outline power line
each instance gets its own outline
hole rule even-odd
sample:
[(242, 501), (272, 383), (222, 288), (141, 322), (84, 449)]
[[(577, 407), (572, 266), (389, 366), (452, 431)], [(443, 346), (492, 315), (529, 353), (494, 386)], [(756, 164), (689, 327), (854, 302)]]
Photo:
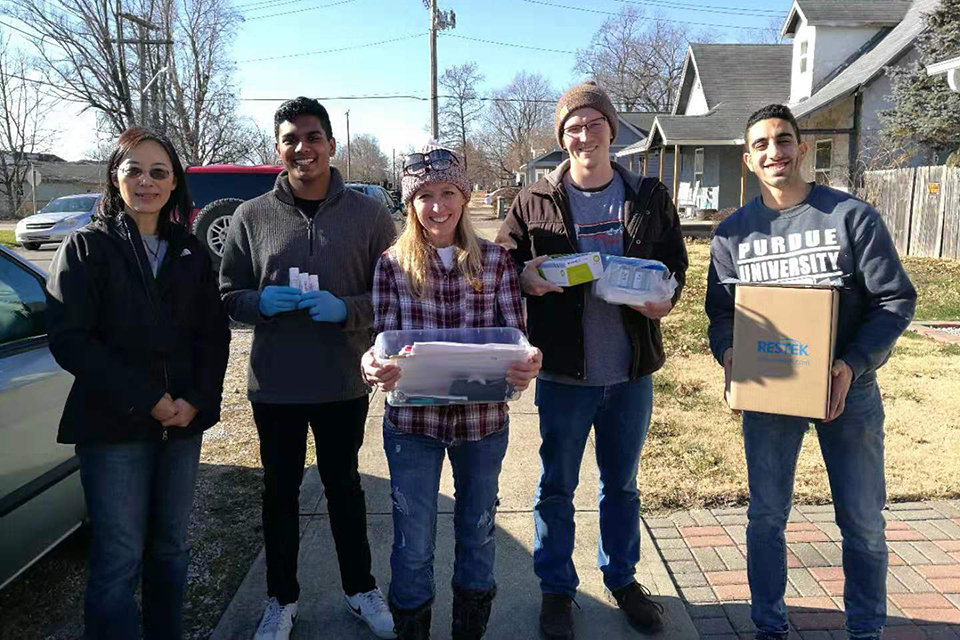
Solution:
[(462, 35), (449, 33), (444, 33), (442, 37), (452, 37), (477, 42), (507, 47), (518, 48), (553, 53), (557, 53), (575, 55), (576, 51), (554, 49), (509, 43), (502, 42), (485, 39), (474, 38)]
[[(764, 30), (766, 28), (750, 26), (709, 23), (694, 22), (685, 20), (675, 20), (660, 18), (654, 18), (655, 21), (697, 26), (732, 29), (757, 30)], [(555, 4), (538, 0), (523, 0), (531, 4), (541, 5), (553, 8), (558, 8), (615, 16), (620, 14), (612, 12), (566, 5)]]
[[(245, 22), (274, 17), (294, 14), (321, 9), (325, 9), (340, 5), (348, 4), (358, 1), (356, 0), (342, 0), (339, 2), (317, 6), (270, 14), (248, 17), (243, 18)], [(295, 2), (299, 2), (301, 0), (292, 0)]]
[(381, 45), (426, 36), (426, 32), (419, 33), (380, 41), (349, 46), (315, 51), (260, 58), (254, 59), (241, 60), (235, 61), (239, 64), (260, 62), (323, 54), (340, 52), (377, 46)]
[[(429, 97), (418, 96), (410, 94), (377, 94), (373, 95), (359, 95), (315, 97), (318, 101), (353, 100), (384, 100), (399, 99), (423, 101), (429, 101)], [(490, 96), (478, 96), (472, 100), (487, 102), (516, 102), (533, 103), (556, 104), (556, 100), (496, 97)], [(238, 98), (238, 100), (248, 102), (282, 102), (291, 99), (290, 97), (274, 97), (272, 98)], [(450, 99), (458, 97), (453, 95), (438, 95), (437, 97), (443, 99)]]
[(739, 7), (721, 6), (714, 6), (691, 3), (686, 3), (673, 0), (614, 0), (624, 4), (647, 5), (660, 6), (684, 10), (695, 10), (704, 12), (737, 15), (744, 15), (769, 14), (774, 16), (785, 15), (786, 11), (771, 9), (748, 9)]

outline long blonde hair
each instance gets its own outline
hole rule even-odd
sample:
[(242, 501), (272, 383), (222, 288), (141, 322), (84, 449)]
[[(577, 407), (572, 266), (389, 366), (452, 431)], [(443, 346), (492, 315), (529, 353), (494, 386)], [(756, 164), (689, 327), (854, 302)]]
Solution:
[[(396, 255), (409, 290), (417, 298), (423, 298), (430, 288), (428, 263), (429, 264), (431, 252), (435, 250), (428, 240), (426, 232), (417, 216), (414, 204), (411, 200), (406, 206), (406, 220), (402, 231), (395, 244)], [(465, 203), (455, 231), (454, 239), (455, 253), (455, 267), (468, 281), (472, 287), (478, 291), (482, 290), (483, 259), (479, 239), (470, 221), (468, 203)]]

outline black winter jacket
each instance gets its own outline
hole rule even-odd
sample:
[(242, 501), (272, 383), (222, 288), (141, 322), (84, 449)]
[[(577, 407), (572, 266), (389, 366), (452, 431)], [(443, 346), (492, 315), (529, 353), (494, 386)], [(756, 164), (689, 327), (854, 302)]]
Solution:
[[(527, 261), (542, 255), (578, 253), (576, 235), (563, 178), (571, 163), (567, 159), (554, 171), (521, 191), (514, 201), (499, 231), (496, 242), (508, 250), (519, 272)], [(676, 209), (664, 185), (654, 178), (642, 178), (613, 163), (625, 184), (623, 256), (660, 260), (675, 275), (678, 285), (673, 298), (674, 306), (679, 301), (685, 281), (688, 259)], [(527, 296), (528, 330), (531, 343), (543, 352), (543, 371), (583, 379), (585, 368), (583, 327), (584, 299), (588, 286), (565, 288), (563, 293), (550, 293), (543, 296)], [(659, 321), (650, 320), (625, 304), (621, 310), (624, 325), (632, 347), (630, 380), (645, 376), (661, 368), (665, 360)]]
[[(96, 219), (90, 225), (71, 234), (58, 250), (51, 265), (47, 287), (49, 347), (57, 362), (76, 377), (61, 418), (58, 441), (62, 443), (111, 443), (164, 440), (194, 435), (219, 422), (223, 381), (228, 358), (230, 334), (210, 259), (200, 242), (180, 226), (171, 227), (167, 251), (155, 279), (136, 225), (126, 214), (114, 219)], [(149, 414), (165, 393), (192, 403), (199, 411), (187, 428), (165, 428)]]

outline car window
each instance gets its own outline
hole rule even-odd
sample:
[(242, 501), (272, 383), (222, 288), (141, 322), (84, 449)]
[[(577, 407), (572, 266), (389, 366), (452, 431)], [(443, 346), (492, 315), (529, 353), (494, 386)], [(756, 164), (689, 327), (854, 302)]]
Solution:
[(0, 255), (0, 345), (5, 345), (18, 340), (44, 335), (44, 313), (47, 306), (43, 287), (40, 280), (26, 269), (6, 256)]
[(225, 198), (237, 198), (243, 200), (250, 200), (272, 190), (277, 178), (277, 173), (191, 173), (186, 174), (188, 186), (195, 208), (201, 209), (211, 202)]
[(59, 198), (50, 202), (41, 209), (40, 213), (80, 212), (85, 212), (91, 210), (99, 196), (94, 196), (79, 198)]

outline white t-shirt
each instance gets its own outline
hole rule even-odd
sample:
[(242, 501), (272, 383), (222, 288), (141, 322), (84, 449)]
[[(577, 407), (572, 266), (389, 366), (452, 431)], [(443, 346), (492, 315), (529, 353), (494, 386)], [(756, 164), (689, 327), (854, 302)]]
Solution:
[(450, 246), (436, 249), (441, 260), (446, 270), (451, 270), (454, 264), (455, 252), (455, 246)]

